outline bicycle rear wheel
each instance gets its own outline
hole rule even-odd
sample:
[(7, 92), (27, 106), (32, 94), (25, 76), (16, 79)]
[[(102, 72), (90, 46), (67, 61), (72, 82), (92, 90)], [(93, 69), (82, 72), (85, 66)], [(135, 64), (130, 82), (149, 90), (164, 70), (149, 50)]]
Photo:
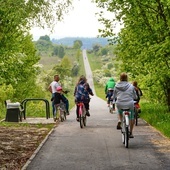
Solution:
[(82, 115), (79, 115), (80, 127), (83, 128), (84, 126), (83, 119)]
[(60, 119), (62, 123), (64, 120), (64, 115), (63, 111), (60, 110)]
[(138, 123), (138, 109), (136, 108), (134, 109), (135, 113), (135, 124), (137, 127)]
[(87, 120), (86, 116), (87, 115), (83, 116), (83, 122), (84, 126), (86, 126)]
[(66, 111), (64, 111), (64, 118), (66, 121), (66, 115), (67, 115)]
[(128, 127), (125, 127), (125, 143), (124, 143), (126, 148), (128, 148), (129, 144), (129, 131)]
[(122, 126), (121, 132), (122, 134), (122, 143), (125, 144), (125, 123), (123, 121)]

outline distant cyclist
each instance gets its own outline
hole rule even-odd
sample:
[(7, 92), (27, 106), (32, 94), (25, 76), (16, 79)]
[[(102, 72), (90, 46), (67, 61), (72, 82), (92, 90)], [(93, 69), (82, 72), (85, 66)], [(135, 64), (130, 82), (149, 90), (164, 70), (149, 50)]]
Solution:
[(140, 98), (143, 94), (142, 91), (138, 86), (138, 85), (137, 81), (133, 81), (132, 83), (135, 88), (137, 96), (138, 96), (138, 99), (134, 101), (138, 102), (136, 104), (138, 108), (138, 112), (141, 113), (141, 109), (139, 104)]
[(109, 106), (111, 99), (112, 94), (113, 96), (113, 92), (115, 85), (116, 84), (114, 79), (112, 78), (110, 78), (107, 82), (105, 86), (105, 92), (107, 100), (108, 107)]
[(131, 114), (129, 118), (130, 122), (130, 138), (133, 138), (133, 134), (134, 118), (134, 100), (137, 99), (136, 91), (135, 90), (134, 86), (130, 83), (128, 81), (128, 77), (126, 73), (121, 73), (120, 78), (120, 82), (118, 82), (115, 86), (113, 95), (113, 99), (117, 98), (116, 103), (116, 104), (118, 111), (118, 119), (117, 129), (121, 129), (122, 113), (123, 113), (122, 109), (130, 109)]

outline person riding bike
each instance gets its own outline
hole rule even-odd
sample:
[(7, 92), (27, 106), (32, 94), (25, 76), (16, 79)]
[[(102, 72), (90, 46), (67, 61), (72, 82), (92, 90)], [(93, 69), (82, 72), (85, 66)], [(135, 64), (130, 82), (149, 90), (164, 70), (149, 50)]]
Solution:
[[(52, 112), (54, 117), (55, 109), (54, 102), (53, 101), (54, 93), (56, 93), (56, 88), (59, 86), (61, 86), (59, 82), (60, 80), (60, 79), (59, 75), (54, 75), (54, 79), (50, 84), (48, 88), (48, 89), (52, 94), (51, 100), (52, 102)], [(69, 92), (67, 91), (62, 90), (63, 94), (62, 92), (62, 97), (64, 102), (66, 106), (67, 115), (69, 115), (69, 102), (67, 98), (65, 97), (64, 92), (66, 94)]]
[(84, 99), (84, 103), (86, 110), (86, 115), (89, 116), (90, 116), (89, 110), (90, 96), (90, 95), (93, 96), (94, 95), (92, 90), (87, 82), (85, 83), (84, 83), (83, 87), (84, 85), (84, 92), (85, 94)]
[(58, 108), (60, 104), (61, 101), (64, 103), (65, 100), (63, 99), (62, 94), (62, 87), (61, 86), (57, 86), (56, 91), (53, 96), (53, 100), (55, 108), (53, 120), (54, 118), (54, 121), (59, 121), (59, 117)]
[(133, 81), (132, 83), (135, 88), (136, 93), (138, 97), (138, 99), (134, 101), (136, 101), (136, 103), (135, 104), (138, 109), (138, 113), (141, 113), (141, 109), (139, 104), (140, 98), (143, 94), (142, 91), (138, 86), (138, 85), (137, 81)]
[(130, 109), (130, 111), (131, 113), (129, 118), (130, 122), (130, 136), (128, 137), (132, 138), (135, 136), (133, 136), (134, 118), (134, 100), (138, 98), (137, 97), (136, 92), (134, 86), (130, 83), (128, 81), (128, 77), (126, 73), (121, 73), (120, 76), (120, 80), (115, 86), (113, 94), (113, 101), (116, 97), (116, 104), (118, 111), (118, 119), (117, 129), (121, 129), (122, 113), (123, 113), (122, 109)]
[(106, 95), (108, 107), (109, 106), (111, 99), (112, 101), (111, 97), (113, 94), (113, 92), (115, 85), (116, 84), (114, 79), (112, 78), (110, 78), (107, 82), (105, 86), (105, 93)]
[(90, 99), (89, 94), (92, 95), (93, 95), (93, 93), (88, 83), (87, 82), (87, 81), (86, 77), (82, 75), (79, 79), (77, 84), (76, 85), (74, 93), (76, 106), (76, 113), (77, 117), (76, 120), (79, 121), (79, 115), (78, 110), (79, 112), (79, 107), (78, 103), (81, 102), (83, 102), (86, 109), (86, 115), (89, 116), (90, 116), (89, 109), (89, 105)]

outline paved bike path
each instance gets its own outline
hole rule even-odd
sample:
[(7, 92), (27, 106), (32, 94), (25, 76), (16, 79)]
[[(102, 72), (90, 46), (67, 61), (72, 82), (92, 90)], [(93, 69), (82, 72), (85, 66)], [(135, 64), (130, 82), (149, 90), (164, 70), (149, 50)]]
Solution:
[[(47, 140), (31, 162), (23, 169), (34, 170), (125, 170), (166, 170), (170, 169), (170, 141), (162, 136), (161, 137), (160, 133), (150, 126), (143, 120), (139, 119), (139, 126), (135, 127), (134, 132), (135, 139), (130, 139), (128, 150), (121, 142), (121, 131), (116, 129), (117, 119), (117, 114), (110, 114), (105, 101), (99, 98), (96, 95), (91, 97), (90, 108), (91, 116), (87, 120), (87, 127), (81, 129), (78, 122), (76, 120), (75, 107), (71, 111), (65, 122), (60, 122), (58, 126), (53, 131), (49, 136)], [(83, 51), (85, 65), (88, 81), (93, 88), (92, 76), (85, 51)]]
[(117, 118), (116, 114), (110, 114), (106, 105), (106, 102), (99, 98), (95, 96), (91, 98), (91, 110), (90, 108), (91, 115), (87, 121), (87, 125), (85, 128), (81, 129), (78, 122), (76, 122), (75, 117), (75, 107), (71, 112), (71, 114), (65, 122), (61, 122), (58, 127), (56, 127), (30, 164), (28, 165), (27, 169), (30, 170), (89, 170), (121, 170), (125, 169), (152, 170), (164, 169), (165, 170), (170, 167), (170, 149), (168, 153), (169, 146), (163, 146), (165, 139), (156, 131), (146, 123), (140, 119), (139, 122), (139, 126), (135, 127), (134, 133), (135, 139), (130, 139), (129, 148), (125, 148), (121, 141), (121, 136), (120, 131), (116, 129)]

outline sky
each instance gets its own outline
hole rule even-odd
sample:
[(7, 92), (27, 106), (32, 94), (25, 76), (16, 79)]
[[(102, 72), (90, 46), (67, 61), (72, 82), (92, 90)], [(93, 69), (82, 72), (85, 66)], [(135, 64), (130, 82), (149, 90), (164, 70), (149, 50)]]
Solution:
[(31, 30), (31, 34), (33, 35), (34, 40), (40, 39), (38, 38), (41, 36), (47, 35), (51, 37), (49, 38), (61, 39), (59, 38), (70, 37), (96, 37), (101, 34), (98, 31), (99, 28), (103, 28), (103, 25), (100, 24), (96, 15), (95, 14), (98, 10), (96, 6), (96, 4), (92, 3), (91, 0), (75, 0), (73, 1), (73, 5), (74, 9), (73, 10), (69, 12), (69, 15), (65, 15), (63, 21), (57, 23), (57, 24), (55, 27), (55, 32), (52, 33), (47, 29), (44, 30), (39, 28), (34, 28)]

